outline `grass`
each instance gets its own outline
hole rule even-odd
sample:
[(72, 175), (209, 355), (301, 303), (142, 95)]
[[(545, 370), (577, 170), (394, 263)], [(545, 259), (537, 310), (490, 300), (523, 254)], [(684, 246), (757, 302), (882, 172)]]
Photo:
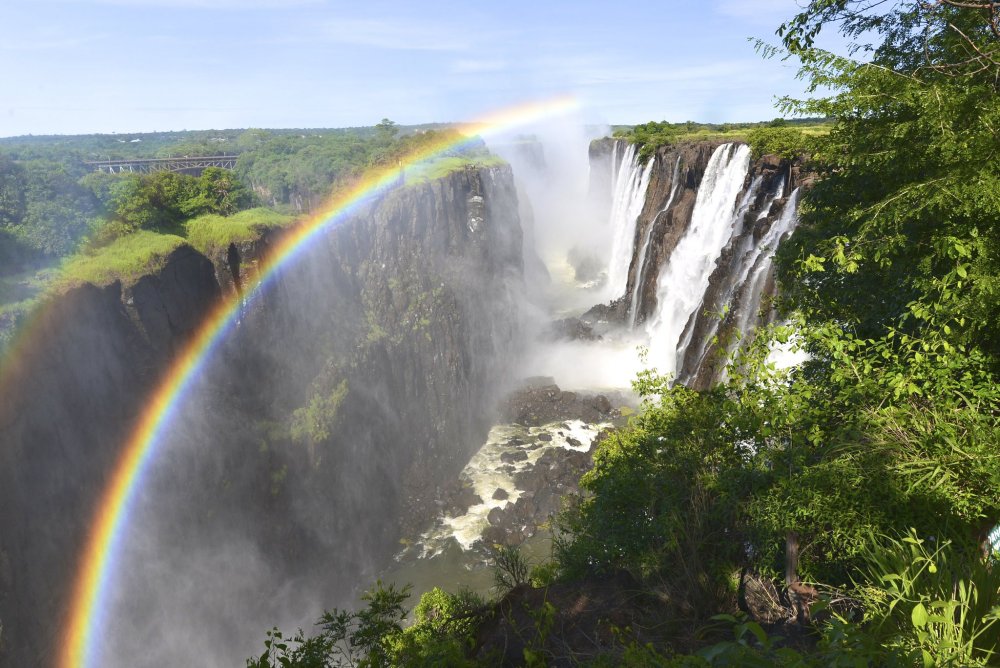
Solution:
[[(56, 292), (85, 283), (103, 286), (118, 280), (125, 286), (132, 285), (143, 276), (161, 270), (169, 254), (185, 243), (210, 257), (230, 244), (251, 241), (259, 237), (263, 231), (291, 226), (298, 218), (267, 208), (254, 208), (227, 217), (211, 214), (200, 216), (185, 222), (177, 234), (142, 230), (122, 236), (102, 247), (79, 252), (64, 261), (56, 277), (50, 280), (49, 285)], [(472, 157), (443, 157), (405, 168), (406, 184), (425, 183), (469, 166), (492, 166), (506, 164), (502, 159), (489, 155), (479, 155)], [(9, 286), (0, 282), (0, 304), (7, 302), (6, 308), (19, 311), (39, 290), (23, 295), (21, 285), (12, 280)]]
[(210, 255), (219, 250), (226, 248), (232, 243), (251, 241), (259, 237), (262, 232), (268, 229), (287, 227), (297, 221), (294, 216), (282, 214), (267, 208), (255, 208), (240, 212), (228, 217), (211, 214), (203, 215), (188, 221), (184, 225), (188, 243), (204, 254)]
[[(677, 135), (676, 141), (746, 141), (748, 131), (754, 128), (745, 127), (722, 131), (715, 131), (708, 129), (701, 129), (691, 132), (687, 132)], [(815, 123), (817, 124), (788, 126), (808, 136), (818, 136), (828, 134), (833, 123)]]
[(115, 240), (108, 245), (91, 252), (84, 252), (67, 258), (53, 286), (58, 290), (88, 283), (107, 285), (119, 279), (125, 285), (131, 285), (144, 275), (158, 270), (163, 267), (169, 254), (185, 243), (185, 239), (177, 235), (141, 230)]
[(507, 164), (503, 159), (492, 155), (486, 155), (473, 158), (450, 156), (422, 162), (404, 168), (404, 179), (406, 185), (420, 184), (429, 182), (470, 166), (481, 167), (497, 166)]
[(653, 122), (629, 127), (617, 127), (613, 136), (623, 138), (640, 146), (640, 158), (645, 160), (651, 157), (658, 147), (686, 142), (705, 141), (732, 142), (747, 142), (750, 134), (771, 128), (792, 131), (805, 138), (827, 134), (833, 126), (833, 120), (818, 119), (789, 119), (778, 125), (774, 122), (710, 124)]

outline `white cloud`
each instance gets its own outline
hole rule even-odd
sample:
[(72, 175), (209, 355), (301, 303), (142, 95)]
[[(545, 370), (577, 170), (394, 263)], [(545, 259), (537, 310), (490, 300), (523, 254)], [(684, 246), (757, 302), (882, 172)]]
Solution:
[(493, 72), (498, 72), (507, 69), (507, 63), (503, 60), (476, 60), (459, 60), (452, 64), (452, 71), (457, 74), (471, 74)]
[(349, 19), (345, 18), (329, 22), (324, 28), (324, 36), (336, 43), (364, 46), (394, 50), (447, 51), (463, 51), (471, 48), (471, 43), (468, 39), (460, 37), (462, 31), (450, 27), (445, 24), (413, 20), (393, 20)]
[(6, 37), (0, 40), (0, 51), (31, 51), (70, 50), (77, 49), (86, 45), (104, 40), (109, 35), (103, 34), (66, 34), (51, 30), (46, 31), (30, 36), (22, 34), (15, 37)]
[(799, 0), (721, 0), (716, 7), (718, 13), (732, 17), (744, 19), (758, 19), (762, 22), (773, 23), (775, 19), (790, 18), (802, 10)]
[(238, 10), (281, 9), (306, 6), (320, 6), (325, 4), (325, 0), (56, 0), (59, 2), (81, 6), (106, 5), (135, 8), (194, 9), (215, 10)]

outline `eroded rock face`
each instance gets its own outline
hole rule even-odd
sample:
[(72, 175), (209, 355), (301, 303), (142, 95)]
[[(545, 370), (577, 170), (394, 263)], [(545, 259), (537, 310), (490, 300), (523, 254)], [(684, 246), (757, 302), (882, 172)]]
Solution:
[[(522, 241), (510, 168), (463, 169), (435, 182), (392, 190), (332, 227), (278, 275), (272, 287), (240, 311), (237, 322), (206, 365), (179, 421), (167, 436), (173, 455), (148, 490), (168, 490), (154, 517), (164, 561), (202, 542), (238, 540), (268, 569), (262, 577), (308, 583), (331, 605), (370, 575), (395, 547), (402, 517), (429, 515), (436, 485), (454, 477), (489, 429), (493, 393), (506, 382), (506, 361), (518, 345), (517, 296), (522, 289)], [(209, 260), (186, 246), (177, 250), (159, 273), (141, 278), (132, 288), (83, 286), (57, 299), (32, 329), (33, 343), (11, 372), (0, 403), (0, 608), (4, 645), (1, 664), (22, 667), (49, 665), (76, 562), (103, 482), (156, 382), (221, 296), (247, 290), (257, 279), (256, 266), (277, 237), (223, 249)], [(253, 639), (274, 620), (260, 596), (228, 602), (244, 608)], [(325, 422), (310, 421), (317, 406), (328, 408)], [(273, 619), (258, 625), (254, 614)]]

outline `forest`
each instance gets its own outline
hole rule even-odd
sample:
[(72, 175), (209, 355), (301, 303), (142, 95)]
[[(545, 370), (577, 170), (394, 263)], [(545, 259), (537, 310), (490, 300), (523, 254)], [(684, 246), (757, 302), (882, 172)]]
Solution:
[[(1000, 4), (994, 2), (813, 0), (777, 30), (781, 45), (757, 44), (764, 57), (796, 60), (815, 97), (781, 101), (785, 114), (832, 120), (821, 133), (775, 124), (750, 132), (755, 151), (804, 150), (818, 180), (802, 198), (800, 228), (778, 252), (782, 321), (760, 334), (747, 351), (730, 361), (730, 380), (704, 393), (673, 385), (652, 369), (635, 380), (644, 410), (602, 444), (576, 498), (558, 515), (552, 560), (532, 566), (514, 548), (495, 548), (496, 598), (436, 590), (422, 597), (409, 621), (406, 590), (377, 583), (366, 593), (361, 611), (328, 611), (310, 632), (269, 631), (263, 653), (247, 666), (575, 665), (567, 611), (558, 607), (567, 591), (590, 592), (596, 601), (611, 583), (626, 582), (629, 600), (598, 611), (608, 619), (623, 619), (610, 639), (592, 635), (586, 666), (987, 666), (1000, 662), (1000, 571), (996, 567), (1000, 491)], [(808, 361), (790, 371), (778, 371), (767, 359), (775, 345), (808, 351)], [(630, 133), (639, 142), (668, 143), (676, 138), (671, 125), (652, 123)], [(856, 45), (846, 57), (816, 47), (819, 34), (836, 30)], [(498, 635), (516, 654), (489, 654)]]
[[(397, 157), (454, 134), (454, 130), (434, 125), (401, 128), (388, 118), (373, 127), (335, 130), (270, 130), (208, 131), (140, 134), (128, 140), (106, 135), (59, 137), (17, 137), (0, 140), (0, 348), (45, 292), (86, 281), (131, 280), (151, 269), (186, 238), (202, 250), (219, 240), (218, 233), (230, 240), (239, 229), (247, 239), (264, 228), (288, 225), (321, 205), (328, 197), (356, 182), (368, 168), (393, 164)], [(148, 174), (100, 172), (85, 163), (97, 159), (210, 155), (227, 151), (240, 154), (234, 171), (210, 167), (195, 175), (165, 171)], [(448, 152), (459, 160), (488, 158), (482, 145), (472, 144)], [(218, 224), (206, 225), (203, 216), (228, 216), (247, 211), (223, 229)], [(200, 219), (196, 239), (189, 236), (190, 223)]]

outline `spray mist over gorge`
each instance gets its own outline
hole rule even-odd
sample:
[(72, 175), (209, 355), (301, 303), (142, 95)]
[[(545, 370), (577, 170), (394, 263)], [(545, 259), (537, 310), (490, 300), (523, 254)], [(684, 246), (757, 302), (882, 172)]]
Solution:
[[(127, 522), (104, 604), (95, 666), (238, 665), (255, 651), (265, 628), (309, 628), (323, 607), (350, 606), (360, 590), (400, 559), (401, 538), (411, 541), (410, 561), (448, 550), (475, 553), (489, 540), (525, 541), (538, 530), (537, 516), (558, 505), (559, 494), (531, 477), (533, 469), (568, 459), (583, 468), (600, 431), (611, 426), (637, 372), (650, 365), (693, 387), (705, 388), (722, 378), (726, 356), (773, 316), (774, 281), (771, 264), (776, 246), (796, 225), (798, 165), (772, 158), (753, 160), (745, 144), (693, 143), (660, 148), (645, 162), (627, 140), (606, 138), (607, 131), (559, 123), (489, 140), (488, 147), (507, 164), (463, 167), (438, 178), (388, 189), (309, 244), (258, 298), (248, 301), (178, 406)], [(0, 469), (0, 606), (7, 666), (51, 665), (60, 638), (52, 620), (61, 619), (92, 509), (118, 452), (154, 383), (219, 299), (254, 284), (256, 267), (280, 239), (280, 230), (207, 257), (186, 246), (174, 251), (163, 269), (129, 288), (84, 286), (70, 291), (34, 326), (34, 351), (17, 370), (18, 392), (0, 410), (6, 442)], [(531, 519), (496, 519), (530, 506)], [(473, 493), (459, 504), (461, 475)]]

